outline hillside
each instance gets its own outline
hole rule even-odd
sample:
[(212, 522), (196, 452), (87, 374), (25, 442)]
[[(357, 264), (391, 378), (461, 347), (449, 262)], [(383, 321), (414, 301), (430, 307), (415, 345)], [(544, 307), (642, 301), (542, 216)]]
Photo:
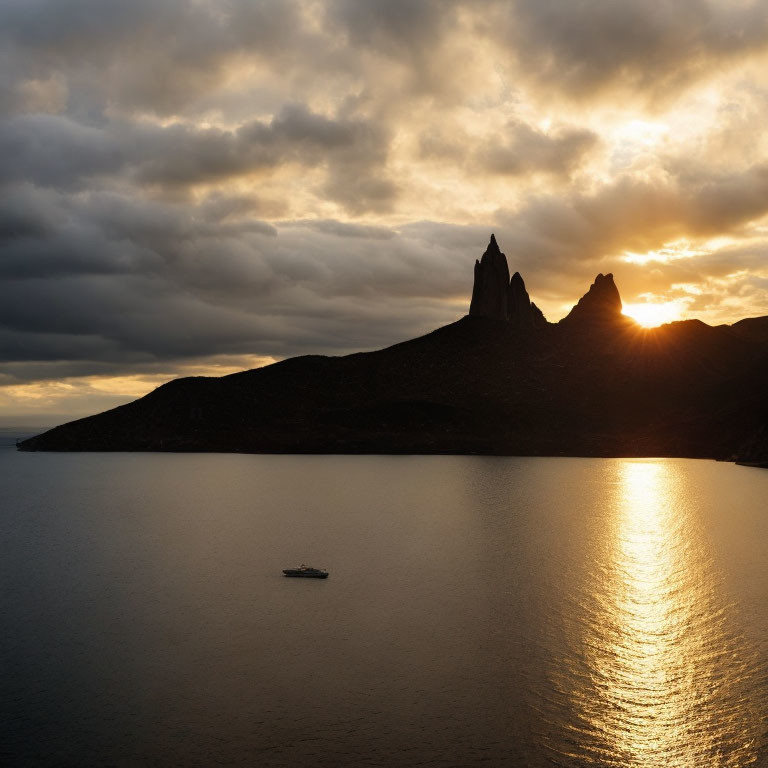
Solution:
[(133, 403), (56, 428), (20, 444), (21, 450), (86, 451), (210, 451), (353, 453), (485, 453), (519, 455), (648, 456), (704, 457), (759, 462), (768, 457), (768, 405), (763, 393), (768, 390), (768, 318), (754, 318), (729, 326), (710, 327), (694, 319), (645, 330), (621, 314), (621, 300), (611, 275), (600, 275), (588, 292), (561, 323), (549, 324), (529, 298), (520, 275), (510, 276), (494, 238), (477, 266), (470, 315), (427, 335), (382, 350), (339, 357), (305, 356), (219, 378), (194, 377), (171, 381)]

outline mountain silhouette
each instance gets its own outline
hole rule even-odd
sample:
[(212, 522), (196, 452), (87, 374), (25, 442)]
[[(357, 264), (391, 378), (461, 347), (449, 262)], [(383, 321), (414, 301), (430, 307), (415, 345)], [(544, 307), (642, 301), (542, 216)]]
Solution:
[(219, 378), (191, 377), (171, 381), (132, 403), (55, 428), (20, 444), (20, 450), (77, 451), (205, 451), (303, 453), (476, 453), (510, 455), (661, 456), (712, 458), (760, 463), (768, 458), (768, 317), (750, 318), (731, 325), (709, 326), (698, 320), (681, 321), (646, 330), (621, 313), (621, 300), (612, 275), (598, 275), (589, 290), (560, 323), (548, 323), (529, 297), (520, 274), (509, 275), (507, 260), (493, 237), (477, 265), (469, 315), (427, 335), (380, 350), (338, 357), (304, 356)]

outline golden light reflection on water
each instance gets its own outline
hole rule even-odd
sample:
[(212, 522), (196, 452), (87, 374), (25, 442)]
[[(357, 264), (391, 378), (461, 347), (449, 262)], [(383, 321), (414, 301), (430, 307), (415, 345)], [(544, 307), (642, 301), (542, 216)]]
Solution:
[(569, 712), (560, 740), (553, 744), (558, 763), (614, 766), (722, 767), (751, 765), (756, 761), (763, 724), (762, 702), (758, 701), (757, 664), (735, 626), (735, 607), (724, 599), (718, 574), (698, 527), (695, 512), (670, 462), (618, 461), (616, 489), (605, 537), (578, 601), (578, 618), (569, 628), (573, 644), (556, 677)]

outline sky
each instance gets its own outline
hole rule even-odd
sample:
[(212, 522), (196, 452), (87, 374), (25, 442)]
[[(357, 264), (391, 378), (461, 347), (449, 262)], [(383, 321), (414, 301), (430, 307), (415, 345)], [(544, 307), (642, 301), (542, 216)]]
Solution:
[(468, 311), (475, 262), (492, 234), (550, 322), (562, 318), (600, 272), (612, 272), (627, 309), (665, 320), (697, 318), (716, 325), (768, 312), (768, 0), (0, 0), (0, 424), (47, 426), (128, 402), (172, 378), (188, 375), (221, 375), (301, 354), (341, 354), (387, 346), (457, 320)]

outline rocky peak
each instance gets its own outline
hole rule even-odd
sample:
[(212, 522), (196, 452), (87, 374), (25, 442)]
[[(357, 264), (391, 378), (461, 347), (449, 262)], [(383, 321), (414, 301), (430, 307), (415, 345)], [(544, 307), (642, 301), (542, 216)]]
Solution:
[(480, 260), (475, 262), (474, 275), (474, 283), (469, 315), (480, 316), (506, 320), (508, 316), (509, 271), (506, 257), (500, 250), (493, 233), (487, 248)]
[(614, 282), (612, 272), (605, 275), (601, 274), (597, 275), (594, 282), (590, 287), (588, 292), (584, 295), (561, 322), (570, 323), (585, 320), (589, 321), (600, 320), (610, 320), (621, 319), (622, 302), (617, 288)]
[(510, 281), (508, 296), (508, 320), (514, 325), (524, 327), (534, 327), (542, 325), (546, 322), (542, 312), (531, 302), (522, 277), (519, 272), (515, 272)]
[(521, 327), (537, 327), (547, 324), (544, 316), (538, 308), (531, 302), (521, 275), (517, 271), (510, 280), (507, 258), (500, 250), (493, 233), (487, 248), (481, 259), (475, 263), (473, 291), (469, 313), (472, 316), (488, 317), (506, 321)]

